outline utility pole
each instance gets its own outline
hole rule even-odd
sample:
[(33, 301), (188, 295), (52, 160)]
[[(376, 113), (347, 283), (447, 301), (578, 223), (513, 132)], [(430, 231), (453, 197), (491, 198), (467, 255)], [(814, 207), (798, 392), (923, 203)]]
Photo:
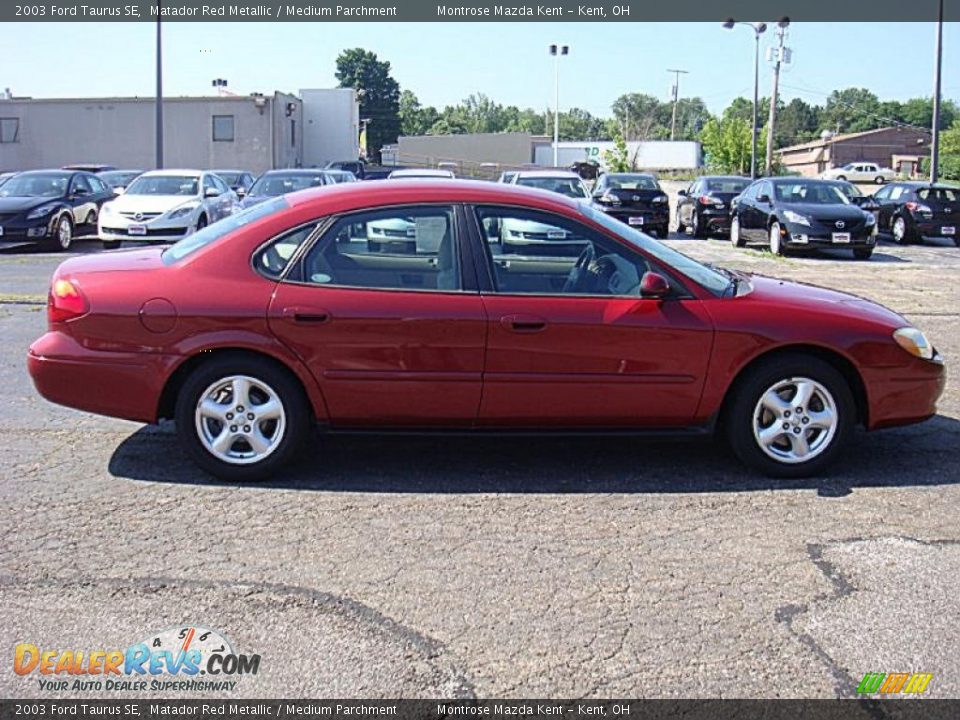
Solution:
[(940, 120), (942, 61), (943, 2), (943, 0), (939, 0), (938, 7), (938, 18), (935, 57), (935, 71), (933, 105), (931, 160), (930, 180), (931, 184), (936, 183), (938, 179)]
[(777, 24), (776, 32), (778, 40), (777, 46), (774, 50), (775, 59), (769, 117), (767, 129), (768, 134), (767, 141), (765, 170), (767, 177), (773, 174), (773, 153), (779, 82), (779, 77), (781, 66), (789, 50), (784, 47), (784, 38), (786, 29), (789, 25), (789, 19), (785, 16)]
[(738, 25), (745, 25), (751, 28), (755, 34), (754, 77), (752, 117), (751, 168), (750, 173), (751, 179), (757, 179), (757, 149), (759, 132), (758, 127), (758, 98), (759, 76), (759, 47), (760, 35), (766, 31), (768, 25), (764, 22), (739, 22), (730, 17), (723, 24), (724, 28), (731, 29)]
[(569, 54), (569, 46), (563, 45), (551, 44), (549, 47), (550, 54), (554, 56), (555, 60), (555, 95), (554, 118), (553, 159), (553, 164), (556, 168), (559, 163), (559, 64), (561, 56), (565, 56)]
[(156, 142), (155, 153), (155, 163), (156, 169), (162, 169), (164, 165), (163, 111), (162, 68), (162, 43), (161, 0), (157, 0), (156, 45), (156, 88), (155, 111), (155, 138)]
[(668, 69), (667, 72), (674, 73), (675, 77), (674, 83), (672, 87), (672, 95), (673, 105), (670, 140), (674, 142), (676, 131), (677, 109), (679, 95), (679, 78), (681, 74), (688, 74), (688, 71), (677, 69)]

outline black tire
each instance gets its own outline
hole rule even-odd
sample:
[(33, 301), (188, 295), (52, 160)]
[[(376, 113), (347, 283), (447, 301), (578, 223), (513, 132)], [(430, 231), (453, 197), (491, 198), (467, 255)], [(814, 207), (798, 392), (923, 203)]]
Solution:
[(836, 177), (836, 180), (841, 181), (845, 181), (847, 180), (846, 176), (842, 175), (840, 175)]
[(656, 235), (659, 239), (666, 239), (669, 235), (669, 226), (661, 226), (654, 231)]
[(102, 245), (104, 250), (110, 250), (119, 248), (122, 244), (122, 241), (115, 240), (111, 241), (103, 241)]
[[(830, 364), (816, 357), (802, 353), (791, 353), (777, 355), (759, 363), (739, 378), (728, 394), (723, 415), (723, 426), (726, 437), (734, 453), (745, 465), (767, 476), (781, 478), (796, 478), (817, 475), (834, 462), (850, 439), (856, 421), (856, 406), (851, 390), (842, 374)], [(754, 414), (762, 395), (777, 382), (796, 377), (808, 378), (824, 386), (833, 398), (836, 410), (836, 428), (832, 437), (818, 454), (808, 461), (792, 464), (775, 459), (762, 450), (758, 441), (754, 436)]]
[(703, 239), (707, 235), (706, 230), (702, 225), (698, 214), (695, 211), (692, 216), (692, 234), (695, 239)]
[(885, 179), (881, 176), (876, 176), (874, 182), (878, 185), (882, 185), (885, 183)]
[[(183, 446), (199, 466), (212, 475), (222, 480), (232, 482), (251, 482), (271, 478), (295, 457), (312, 427), (311, 410), (302, 388), (290, 372), (267, 359), (242, 353), (229, 353), (209, 360), (193, 370), (181, 386), (177, 398), (175, 416), (178, 435)], [(284, 430), (276, 441), (276, 447), (261, 460), (248, 464), (235, 464), (218, 458), (203, 445), (195, 417), (196, 408), (202, 395), (213, 383), (233, 375), (243, 375), (264, 383), (274, 390), (279, 399), (286, 417)]]
[[(891, 234), (894, 241), (898, 244), (907, 244), (919, 240), (905, 217), (898, 215), (891, 218)], [(896, 229), (899, 223), (902, 228), (902, 232), (899, 237)]]
[(858, 260), (869, 260), (872, 256), (874, 249), (873, 247), (866, 247), (864, 248), (853, 248), (853, 254), (854, 258)]
[(196, 229), (197, 232), (203, 229), (207, 226), (208, 222), (206, 215), (201, 215), (198, 219)]
[(955, 236), (954, 238), (954, 242), (956, 247), (960, 247), (960, 236)]
[(735, 214), (732, 219), (729, 234), (730, 243), (735, 247), (744, 247), (746, 243), (740, 231), (739, 222), (739, 217)]
[(74, 228), (74, 224), (68, 213), (63, 213), (58, 219), (55, 228), (54, 236), (49, 241), (49, 246), (52, 251), (59, 252), (65, 252), (69, 250), (73, 242)]

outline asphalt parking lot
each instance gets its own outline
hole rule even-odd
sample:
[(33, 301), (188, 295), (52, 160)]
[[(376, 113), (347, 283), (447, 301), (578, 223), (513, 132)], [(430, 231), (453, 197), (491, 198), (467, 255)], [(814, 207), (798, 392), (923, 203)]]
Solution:
[[(859, 436), (829, 478), (779, 483), (747, 474), (724, 450), (708, 444), (663, 444), (624, 439), (495, 439), (318, 437), (300, 465), (285, 479), (254, 486), (227, 486), (206, 478), (181, 453), (170, 426), (146, 427), (54, 407), (35, 394), (25, 369), (25, 348), (43, 331), (46, 282), (62, 255), (0, 254), (0, 354), (2, 465), (0, 476), (0, 648), (27, 641), (47, 648), (125, 647), (155, 631), (189, 622), (220, 629), (240, 651), (262, 655), (260, 674), (243, 678), (226, 697), (371, 696), (470, 697), (850, 697), (865, 672), (931, 672), (928, 696), (960, 697), (960, 521), (960, 388), (951, 376), (937, 417), (922, 425)], [(700, 259), (856, 292), (898, 310), (927, 332), (952, 366), (960, 351), (960, 250), (945, 241), (902, 247), (883, 241), (870, 263), (840, 255), (775, 259), (766, 252), (671, 236), (670, 244)], [(6, 697), (51, 697), (38, 683), (3, 670), (0, 691)]]

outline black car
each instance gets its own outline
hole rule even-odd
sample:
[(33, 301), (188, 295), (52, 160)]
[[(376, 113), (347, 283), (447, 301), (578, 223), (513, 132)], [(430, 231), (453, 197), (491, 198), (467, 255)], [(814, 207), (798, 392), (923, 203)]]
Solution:
[(280, 169), (265, 172), (257, 179), (241, 202), (241, 207), (246, 208), (260, 203), (270, 198), (296, 191), (309, 188), (335, 184), (337, 182), (328, 171), (321, 169)]
[(703, 176), (694, 181), (687, 190), (680, 190), (678, 194), (677, 207), (677, 232), (685, 232), (688, 228), (696, 238), (703, 238), (713, 234), (728, 234), (730, 224), (730, 204), (752, 181), (748, 178), (737, 176)]
[(598, 180), (593, 190), (593, 203), (596, 208), (625, 223), (661, 238), (667, 237), (669, 229), (669, 207), (668, 196), (664, 193), (655, 177), (648, 174), (626, 173), (604, 173)]
[(790, 251), (823, 247), (850, 248), (857, 259), (868, 259), (873, 253), (876, 236), (876, 225), (874, 215), (859, 208), (831, 181), (803, 178), (773, 178), (754, 181), (738, 197), (731, 214), (730, 241), (738, 248), (751, 241), (768, 243), (772, 254), (783, 255)]
[(212, 170), (212, 172), (222, 179), (231, 189), (237, 193), (238, 197), (242, 199), (249, 191), (253, 185), (256, 179), (252, 172), (241, 170)]
[(24, 171), (7, 180), (0, 188), (0, 247), (26, 244), (41, 243), (55, 250), (65, 250), (70, 247), (77, 227), (84, 225), (95, 228), (100, 207), (115, 196), (112, 188), (92, 173), (59, 170)]
[(131, 182), (145, 172), (142, 170), (112, 170), (99, 173), (98, 177), (105, 182), (114, 190), (115, 194), (121, 194)]
[(960, 248), (960, 189), (944, 185), (921, 182), (895, 182), (880, 189), (872, 196), (876, 204), (877, 226), (883, 230), (889, 230), (896, 242), (903, 243), (922, 240), (924, 236), (940, 236), (950, 238)]

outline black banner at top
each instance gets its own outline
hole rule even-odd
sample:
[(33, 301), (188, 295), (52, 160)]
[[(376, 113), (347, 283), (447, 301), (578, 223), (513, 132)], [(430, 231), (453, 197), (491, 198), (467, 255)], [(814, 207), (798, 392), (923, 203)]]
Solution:
[[(683, 21), (720, 22), (730, 17), (753, 21), (769, 21), (787, 17), (794, 21), (871, 22), (912, 22), (937, 20), (938, 0), (786, 0), (689, 0), (683, 3), (664, 0), (595, 0), (589, 3), (570, 0), (550, 0), (540, 3), (529, 0), (268, 0), (30, 0), (12, 2), (5, 0), (0, 5), (0, 22), (64, 22), (142, 21), (205, 22), (638, 22)], [(944, 20), (960, 21), (960, 0), (944, 0)]]

